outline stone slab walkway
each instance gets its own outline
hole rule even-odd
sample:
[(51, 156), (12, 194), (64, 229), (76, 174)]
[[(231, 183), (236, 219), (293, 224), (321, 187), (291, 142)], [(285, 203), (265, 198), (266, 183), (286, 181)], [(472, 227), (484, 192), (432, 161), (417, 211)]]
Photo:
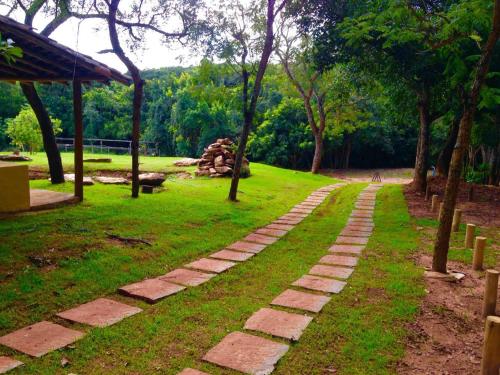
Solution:
[(184, 269), (176, 269), (164, 275), (159, 277), (160, 280), (166, 281), (184, 286), (194, 287), (202, 284), (208, 281), (212, 278), (216, 276), (216, 274), (200, 272), (199, 271)]
[(73, 343), (85, 335), (83, 332), (70, 329), (63, 326), (46, 321), (42, 321), (14, 332), (6, 335), (0, 338), (0, 344), (4, 345), (8, 347), (33, 357), (41, 357), (47, 353), (64, 347)]
[(100, 298), (91, 302), (81, 305), (77, 307), (57, 314), (57, 316), (70, 321), (86, 324), (96, 327), (104, 327), (109, 326), (138, 313), (142, 311), (140, 308), (128, 305), (105, 298)]
[(260, 337), (240, 332), (232, 332), (225, 337), (222, 341), (208, 352), (202, 359), (206, 361), (217, 365), (253, 375), (268, 375), (274, 370), (274, 366), (278, 361), (288, 350), (290, 346)]
[(118, 292), (126, 296), (141, 299), (149, 303), (155, 303), (162, 299), (179, 292), (186, 288), (185, 287), (158, 279), (148, 279), (119, 288)]
[[(346, 226), (335, 242), (328, 250), (332, 254), (323, 256), (318, 263), (312, 267), (309, 273), (296, 280), (291, 285), (300, 288), (328, 294), (314, 294), (293, 289), (287, 289), (272, 301), (271, 305), (317, 313), (329, 302), (331, 293), (340, 293), (347, 284), (345, 280), (349, 278), (358, 262), (356, 255), (360, 255), (368, 241), (374, 226), (372, 219), (375, 205), (375, 194), (382, 185), (370, 185), (360, 194)], [(250, 374), (268, 374), (272, 372), (276, 363), (286, 351), (288, 347), (285, 345), (279, 349), (279, 343), (259, 337), (247, 335), (240, 332), (232, 332), (204, 356), (202, 360), (224, 367)], [(262, 308), (249, 318), (243, 328), (272, 336), (297, 341), (308, 325), (314, 317), (269, 308)], [(367, 197), (374, 200), (369, 206), (359, 203)]]
[(9, 357), (4, 356), (0, 356), (0, 374), (2, 374), (14, 369), (18, 367), (23, 365), (23, 362), (14, 359)]
[(304, 330), (312, 320), (312, 317), (304, 315), (291, 313), (283, 311), (266, 308), (262, 308), (251, 316), (246, 322), (244, 326), (244, 329), (256, 331), (291, 340), (296, 341), (300, 338)]

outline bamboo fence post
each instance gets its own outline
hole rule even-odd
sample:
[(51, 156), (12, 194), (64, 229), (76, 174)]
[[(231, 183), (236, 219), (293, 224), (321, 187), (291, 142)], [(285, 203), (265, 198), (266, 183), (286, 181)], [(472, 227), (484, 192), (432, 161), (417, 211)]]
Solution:
[(466, 228), (465, 243), (465, 248), (471, 248), (472, 250), (474, 243), (474, 237), (476, 225), (472, 224), (467, 224)]
[(485, 318), (490, 315), (496, 315), (496, 305), (497, 301), (498, 291), (499, 272), (495, 270), (486, 270), (486, 276), (485, 291), (483, 305), (483, 317)]
[(458, 232), (459, 230), (462, 212), (462, 210), (460, 209), (455, 209), (454, 212), (452, 227), (452, 231), (454, 232)]
[(485, 326), (483, 350), (483, 357), (481, 363), (481, 375), (498, 375), (500, 368), (500, 317), (494, 316), (488, 316), (486, 319)]
[(432, 212), (436, 212), (438, 208), (438, 199), (439, 199), (438, 195), (434, 194), (433, 196), (432, 194), (431, 206), (431, 210)]
[(484, 251), (486, 243), (486, 237), (479, 237), (479, 236), (475, 238), (474, 252), (473, 257), (473, 270), (478, 271), (483, 270)]

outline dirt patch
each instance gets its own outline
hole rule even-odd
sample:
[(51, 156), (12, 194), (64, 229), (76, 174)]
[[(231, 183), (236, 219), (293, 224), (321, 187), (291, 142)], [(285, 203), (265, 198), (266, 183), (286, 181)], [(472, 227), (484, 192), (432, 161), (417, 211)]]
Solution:
[(393, 169), (347, 169), (325, 170), (321, 170), (321, 174), (340, 179), (352, 182), (372, 182), (372, 179), (375, 173), (379, 173), (382, 183), (407, 184), (412, 181), (412, 173), (413, 169), (407, 168), (395, 168)]
[[(471, 184), (461, 182), (457, 199), (457, 208), (462, 209), (462, 222), (472, 223), (477, 225), (491, 227), (496, 227), (500, 226), (500, 187), (473, 184), (474, 194), (473, 202), (468, 202), (468, 192)], [(409, 184), (404, 187), (404, 192), (407, 202), (410, 214), (415, 217), (420, 218), (437, 218), (437, 214), (430, 211), (431, 201), (425, 201), (425, 196), (415, 191), (412, 185)], [(429, 184), (432, 194), (438, 194), (441, 200), (443, 196), (446, 184), (446, 179), (441, 177), (429, 177)]]
[[(466, 266), (461, 263), (449, 261), (449, 270), (465, 273), (466, 277), (461, 282), (451, 283), (434, 279), (425, 279), (427, 294), (422, 304), (420, 313), (416, 321), (408, 325), (409, 335), (406, 345), (406, 354), (398, 366), (398, 374), (411, 375), (433, 374), (440, 375), (449, 374), (474, 375), (479, 373), (483, 338), (482, 300), (484, 289), (484, 278), (483, 274), (471, 271), (470, 266)], [(428, 255), (421, 255), (416, 258), (417, 263), (422, 266), (427, 267), (431, 266), (432, 258)]]

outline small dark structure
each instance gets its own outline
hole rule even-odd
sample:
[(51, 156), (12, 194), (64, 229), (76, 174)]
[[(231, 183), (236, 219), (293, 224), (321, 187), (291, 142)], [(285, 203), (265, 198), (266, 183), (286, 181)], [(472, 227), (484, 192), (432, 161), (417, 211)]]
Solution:
[(60, 44), (49, 38), (38, 34), (29, 26), (17, 22), (7, 17), (0, 16), (0, 32), (4, 38), (12, 40), (23, 52), (23, 57), (10, 64), (0, 58), (0, 81), (13, 82), (36, 82), (48, 84), (55, 82), (64, 83), (73, 82), (74, 139), (75, 197), (79, 200), (83, 200), (83, 124), (82, 101), (82, 84), (87, 84), (93, 82), (99, 82), (107, 84), (111, 81), (116, 81), (129, 86), (132, 82), (130, 78), (113, 69), (86, 56)]

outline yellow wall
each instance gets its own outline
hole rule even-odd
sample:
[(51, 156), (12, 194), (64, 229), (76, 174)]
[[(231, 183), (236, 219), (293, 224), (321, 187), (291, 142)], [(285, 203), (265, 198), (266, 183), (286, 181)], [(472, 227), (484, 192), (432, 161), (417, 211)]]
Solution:
[(30, 206), (29, 179), (28, 170), (28, 166), (4, 162), (0, 162), (0, 212), (14, 212), (18, 211), (29, 210)]

